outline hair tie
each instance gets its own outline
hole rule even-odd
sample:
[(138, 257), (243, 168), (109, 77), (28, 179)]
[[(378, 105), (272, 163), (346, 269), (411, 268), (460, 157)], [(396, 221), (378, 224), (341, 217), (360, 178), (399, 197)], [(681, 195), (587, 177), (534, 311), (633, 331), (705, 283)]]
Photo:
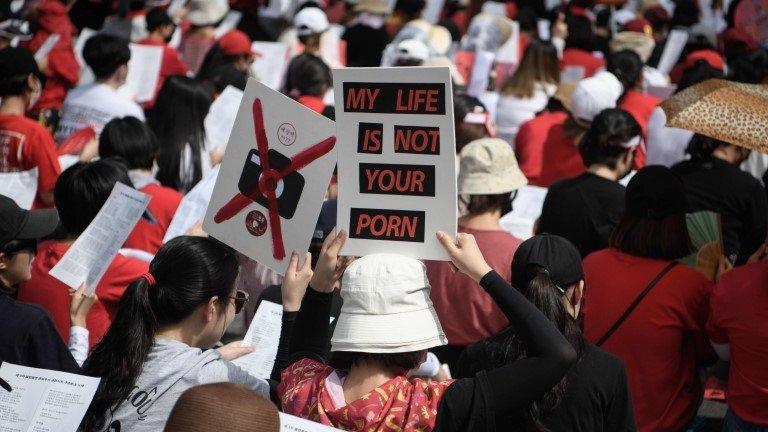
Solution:
[(149, 287), (153, 287), (156, 285), (156, 281), (153, 275), (148, 271), (140, 276), (144, 279), (145, 279), (149, 286)]

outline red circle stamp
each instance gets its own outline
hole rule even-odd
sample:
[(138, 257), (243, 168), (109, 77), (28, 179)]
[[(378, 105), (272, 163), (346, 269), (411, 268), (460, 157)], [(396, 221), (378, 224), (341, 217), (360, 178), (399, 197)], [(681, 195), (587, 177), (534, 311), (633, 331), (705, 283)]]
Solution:
[(297, 133), (295, 128), (292, 124), (288, 123), (282, 123), (278, 128), (277, 135), (278, 139), (283, 145), (288, 146), (292, 145), (296, 140)]
[(256, 236), (262, 236), (266, 232), (267, 228), (267, 220), (264, 214), (257, 210), (253, 210), (247, 214), (245, 224), (246, 228), (251, 235)]

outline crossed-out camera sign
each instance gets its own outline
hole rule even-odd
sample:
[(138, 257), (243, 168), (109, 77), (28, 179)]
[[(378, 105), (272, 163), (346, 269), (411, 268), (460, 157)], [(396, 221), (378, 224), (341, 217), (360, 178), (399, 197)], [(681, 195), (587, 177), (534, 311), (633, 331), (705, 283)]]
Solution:
[(336, 143), (334, 123), (279, 93), (253, 80), (249, 80), (228, 142), (225, 156), (205, 217), (204, 228), (209, 234), (249, 257), (281, 273), (285, 270), (287, 251), (307, 251), (322, 203), (336, 160), (334, 148)]

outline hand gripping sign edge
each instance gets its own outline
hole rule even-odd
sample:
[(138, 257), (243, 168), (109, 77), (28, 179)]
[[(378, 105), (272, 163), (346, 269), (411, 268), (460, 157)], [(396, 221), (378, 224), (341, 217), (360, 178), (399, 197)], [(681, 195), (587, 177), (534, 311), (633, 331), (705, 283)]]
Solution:
[[(249, 191), (240, 191), (218, 210), (214, 217), (214, 223), (219, 224), (232, 218), (252, 203), (266, 200), (268, 213), (268, 223), (271, 228), (271, 232), (273, 247), (273, 257), (278, 260), (282, 260), (285, 256), (285, 251), (282, 235), (279, 204), (276, 192), (279, 182), (292, 174), (298, 174), (298, 171), (328, 153), (335, 147), (336, 136), (329, 137), (302, 150), (289, 159), (286, 166), (279, 168), (273, 167), (270, 161), (270, 155), (273, 161), (280, 157), (286, 158), (274, 150), (270, 151), (265, 127), (262, 103), (260, 98), (255, 98), (252, 107), (252, 111), (258, 156), (261, 171), (258, 176), (258, 180), (251, 185)], [(244, 170), (246, 170), (250, 159), (254, 152), (252, 150), (246, 158)], [(300, 199), (301, 190), (295, 196), (296, 205)]]

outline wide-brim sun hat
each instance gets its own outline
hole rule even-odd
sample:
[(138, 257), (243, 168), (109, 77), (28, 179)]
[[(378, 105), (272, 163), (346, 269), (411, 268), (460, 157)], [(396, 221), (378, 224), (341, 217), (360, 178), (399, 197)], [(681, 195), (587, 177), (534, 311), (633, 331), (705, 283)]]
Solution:
[(418, 260), (396, 254), (370, 254), (356, 260), (345, 270), (341, 285), (342, 308), (331, 341), (331, 352), (397, 353), (418, 351), (448, 344), (429, 295), (430, 287), (424, 264)]
[(188, 22), (195, 26), (207, 26), (214, 25), (221, 21), (229, 11), (229, 7), (227, 2), (223, 2), (219, 0), (192, 0), (188, 3), (189, 11), (185, 17)]
[(458, 178), (458, 195), (485, 195), (509, 193), (518, 189), (528, 183), (527, 179), (520, 169), (513, 151), (507, 142), (498, 138), (481, 138), (467, 144), (460, 153), (460, 166)]

